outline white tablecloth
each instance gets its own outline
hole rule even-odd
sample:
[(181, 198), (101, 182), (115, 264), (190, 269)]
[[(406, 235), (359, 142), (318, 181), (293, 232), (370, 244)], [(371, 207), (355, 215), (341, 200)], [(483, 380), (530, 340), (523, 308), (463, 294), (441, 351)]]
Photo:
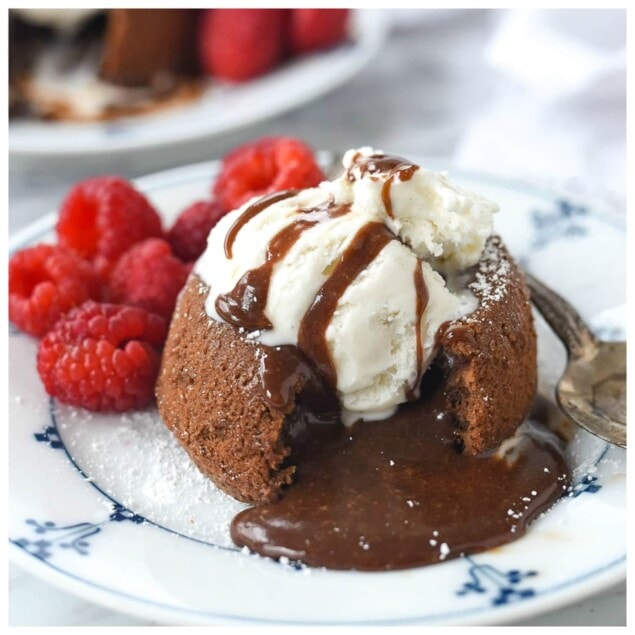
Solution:
[[(440, 11), (391, 12), (396, 28), (382, 53), (362, 72), (343, 87), (301, 109), (228, 135), (162, 151), (141, 153), (111, 160), (36, 162), (10, 160), (10, 234), (57, 207), (69, 186), (82, 177), (107, 172), (132, 177), (180, 164), (218, 157), (236, 144), (264, 135), (279, 134), (300, 136), (317, 148), (339, 149), (367, 145), (405, 155), (429, 157), (476, 170), (495, 172), (556, 186), (592, 200), (614, 214), (624, 214), (626, 137), (625, 68), (625, 12), (620, 10), (560, 11)], [(12, 566), (9, 577), (9, 619), (11, 625), (139, 625), (152, 623), (116, 613), (57, 590)], [(625, 583), (599, 596), (560, 611), (524, 622), (535, 625), (626, 625)]]

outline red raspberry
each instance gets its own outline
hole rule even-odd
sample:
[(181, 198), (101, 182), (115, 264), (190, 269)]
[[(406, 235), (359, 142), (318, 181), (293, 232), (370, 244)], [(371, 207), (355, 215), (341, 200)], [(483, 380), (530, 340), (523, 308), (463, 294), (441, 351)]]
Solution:
[(202, 67), (209, 74), (231, 82), (242, 82), (263, 74), (275, 67), (282, 58), (286, 49), (286, 40), (288, 12), (280, 9), (215, 9), (205, 11), (202, 17), (199, 35), (199, 56)]
[(91, 264), (83, 260), (79, 256), (60, 247), (46, 244), (39, 244), (16, 253), (9, 261), (9, 319), (24, 331), (34, 336), (39, 337), (47, 333), (62, 314), (89, 299), (101, 299), (101, 283), (99, 277)]
[(291, 22), (290, 33), (292, 52), (300, 54), (330, 48), (346, 39), (348, 28), (349, 9), (293, 9), (291, 13)]
[(227, 212), (217, 201), (210, 201), (200, 201), (193, 204), (181, 213), (170, 230), (167, 237), (175, 255), (185, 262), (194, 261), (198, 259), (205, 249), (209, 232)]
[(47, 392), (65, 403), (95, 411), (125, 411), (147, 405), (152, 399), (160, 361), (160, 349), (167, 333), (164, 318), (139, 308), (99, 303), (88, 301), (62, 317), (40, 343), (37, 358), (37, 368)]
[(57, 231), (60, 245), (67, 247), (87, 259), (94, 259), (100, 271), (107, 273), (118, 258), (134, 244), (148, 237), (162, 236), (161, 220), (146, 198), (123, 178), (106, 176), (83, 181), (73, 187), (62, 204), (57, 226)]
[(172, 315), (178, 294), (185, 283), (191, 268), (173, 255), (169, 244), (162, 239), (150, 238), (134, 246), (120, 258), (113, 270), (110, 279), (111, 299), (116, 302), (142, 307), (169, 319)]
[(298, 139), (283, 137), (270, 137), (239, 147), (224, 158), (222, 169), (213, 189), (221, 204), (227, 209), (234, 209), (253, 197), (287, 189), (314, 187), (326, 178), (315, 160), (312, 150)]

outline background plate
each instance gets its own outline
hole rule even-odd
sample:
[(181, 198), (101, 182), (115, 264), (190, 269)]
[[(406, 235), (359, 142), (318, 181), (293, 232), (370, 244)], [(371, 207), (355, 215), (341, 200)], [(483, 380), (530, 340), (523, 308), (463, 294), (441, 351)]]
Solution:
[(211, 83), (201, 98), (185, 106), (156, 113), (107, 122), (85, 123), (66, 123), (12, 119), (9, 128), (9, 153), (28, 157), (70, 155), (99, 155), (185, 142), (223, 133), (268, 118), (299, 106), (316, 98), (333, 89), (360, 71), (380, 49), (388, 29), (387, 16), (381, 11), (359, 10), (352, 13), (351, 41), (333, 50), (296, 59), (266, 75), (246, 83), (232, 86)]

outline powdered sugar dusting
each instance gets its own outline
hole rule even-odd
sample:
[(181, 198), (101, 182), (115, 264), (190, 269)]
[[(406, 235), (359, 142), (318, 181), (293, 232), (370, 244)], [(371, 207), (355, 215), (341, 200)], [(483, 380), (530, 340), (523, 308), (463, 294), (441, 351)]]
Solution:
[(57, 414), (58, 428), (68, 450), (82, 470), (102, 489), (123, 505), (151, 521), (188, 536), (223, 546), (233, 546), (229, 534), (229, 525), (233, 516), (246, 506), (221, 492), (208, 478), (200, 473), (183, 448), (164, 425), (156, 409), (120, 415), (97, 415), (60, 405)]
[(478, 270), (475, 275), (475, 280), (469, 286), (470, 290), (478, 297), (481, 308), (486, 308), (492, 303), (500, 302), (508, 292), (510, 281), (511, 265), (509, 260), (502, 255), (500, 240), (491, 237), (487, 242), (480, 259)]

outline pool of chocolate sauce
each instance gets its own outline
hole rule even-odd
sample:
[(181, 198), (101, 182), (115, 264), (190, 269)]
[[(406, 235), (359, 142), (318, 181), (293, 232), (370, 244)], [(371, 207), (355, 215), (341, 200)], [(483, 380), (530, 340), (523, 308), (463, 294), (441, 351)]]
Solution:
[(389, 420), (361, 421), (348, 428), (338, 423), (308, 423), (301, 419), (290, 431), (289, 439), (297, 472), (295, 483), (287, 490), (281, 500), (242, 511), (230, 524), (233, 542), (267, 557), (284, 557), (313, 566), (370, 571), (400, 569), (435, 563), (461, 555), (484, 551), (520, 538), (534, 519), (552, 506), (568, 487), (570, 475), (561, 440), (540, 423), (524, 423), (524, 433), (508, 456), (494, 453), (471, 457), (458, 451), (454, 423), (445, 412), (445, 395), (440, 387), (414, 403), (404, 405)]

